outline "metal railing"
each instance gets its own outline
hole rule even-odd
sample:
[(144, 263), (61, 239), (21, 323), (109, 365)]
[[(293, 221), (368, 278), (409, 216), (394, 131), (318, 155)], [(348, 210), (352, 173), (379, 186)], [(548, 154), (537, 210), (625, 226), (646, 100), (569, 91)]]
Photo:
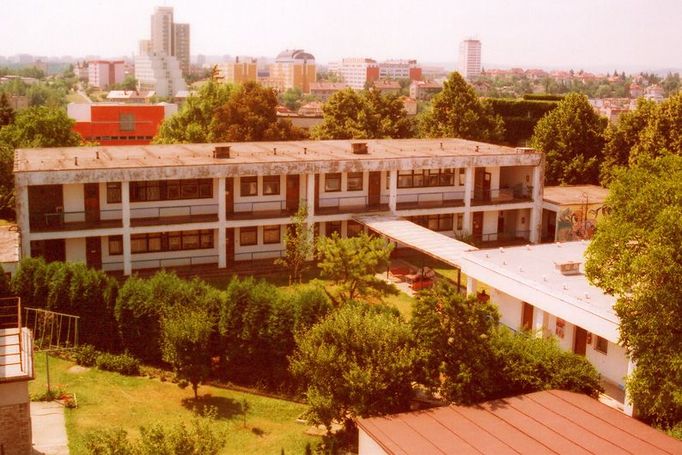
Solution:
[(413, 207), (422, 208), (464, 205), (465, 191), (455, 191), (453, 192), (434, 192), (412, 193), (397, 193), (397, 204), (398, 208), (402, 207)]
[(339, 213), (350, 213), (360, 211), (364, 212), (380, 210), (385, 208), (386, 204), (380, 200), (378, 204), (370, 204), (368, 195), (359, 195), (357, 196), (344, 196), (320, 198), (316, 210), (316, 214)]
[(189, 217), (207, 215), (213, 215), (217, 216), (218, 212), (218, 204), (204, 204), (200, 205), (191, 205), (156, 207), (139, 207), (131, 208), (130, 213), (131, 220), (148, 219), (154, 219), (178, 217)]
[(287, 207), (287, 200), (277, 200), (275, 201), (269, 201), (237, 202), (233, 204), (232, 210), (227, 213), (227, 218), (237, 218), (247, 216), (254, 216), (256, 215), (265, 217), (280, 216), (286, 216), (293, 213), (295, 211), (290, 211)]
[(506, 232), (484, 233), (478, 238), (474, 235), (474, 240), (478, 242), (499, 242), (521, 240), (528, 240), (530, 235), (530, 230), (524, 230), (522, 231)]
[(509, 202), (530, 201), (532, 200), (532, 187), (528, 186), (520, 186), (518, 185), (513, 188), (504, 188), (487, 190), (475, 189), (473, 193), (472, 201), (476, 203), (487, 203), (496, 204)]
[(262, 250), (249, 252), (245, 252), (235, 253), (234, 258), (235, 261), (250, 261), (262, 259), (273, 259), (283, 257), (286, 251), (282, 248), (275, 250)]
[(29, 214), (29, 221), (31, 230), (40, 230), (61, 229), (70, 225), (81, 226), (95, 226), (114, 221), (120, 221), (122, 217), (122, 209), (107, 209), (105, 210), (64, 211), (59, 210), (48, 212), (33, 212)]

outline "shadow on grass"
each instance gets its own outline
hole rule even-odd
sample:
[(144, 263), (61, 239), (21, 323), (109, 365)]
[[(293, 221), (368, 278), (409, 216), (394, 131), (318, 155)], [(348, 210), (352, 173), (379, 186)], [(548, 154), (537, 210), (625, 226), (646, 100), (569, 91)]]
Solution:
[(263, 437), (265, 435), (265, 431), (257, 427), (253, 427), (251, 430), (252, 433), (259, 437)]
[(196, 415), (203, 416), (209, 414), (214, 410), (216, 419), (230, 419), (242, 415), (243, 411), (242, 406), (239, 402), (230, 398), (212, 396), (208, 394), (201, 397), (197, 400), (193, 398), (186, 398), (182, 399), (182, 406), (194, 413)]

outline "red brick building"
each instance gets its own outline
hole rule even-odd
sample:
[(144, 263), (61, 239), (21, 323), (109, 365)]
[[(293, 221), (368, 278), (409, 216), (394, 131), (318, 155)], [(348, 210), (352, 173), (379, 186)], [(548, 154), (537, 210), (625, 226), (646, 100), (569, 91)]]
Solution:
[(71, 103), (68, 107), (68, 116), (76, 121), (73, 128), (78, 133), (87, 141), (96, 142), (102, 145), (143, 145), (150, 144), (153, 138), (157, 134), (161, 124), (165, 119), (177, 112), (177, 105), (168, 103), (152, 104), (105, 103), (97, 104), (79, 104)]

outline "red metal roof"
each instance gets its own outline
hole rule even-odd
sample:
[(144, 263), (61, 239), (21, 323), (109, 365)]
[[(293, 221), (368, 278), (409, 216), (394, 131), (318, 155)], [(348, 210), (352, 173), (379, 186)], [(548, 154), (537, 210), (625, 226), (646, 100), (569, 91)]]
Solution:
[(654, 454), (682, 454), (682, 441), (677, 440), (585, 395), (570, 392), (551, 390), (487, 402), (476, 406), (450, 406), (388, 416), (360, 419), (357, 425), (389, 454), (396, 455), (481, 453), (486, 454)]

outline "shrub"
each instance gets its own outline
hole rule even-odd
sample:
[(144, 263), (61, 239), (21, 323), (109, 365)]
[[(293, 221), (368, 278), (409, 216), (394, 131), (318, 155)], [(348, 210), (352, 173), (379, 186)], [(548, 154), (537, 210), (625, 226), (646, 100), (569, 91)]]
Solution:
[(89, 367), (96, 365), (97, 358), (100, 354), (93, 345), (85, 344), (80, 346), (74, 350), (74, 357), (77, 364), (82, 366)]
[(138, 375), (140, 366), (137, 359), (128, 354), (115, 355), (108, 353), (102, 353), (96, 357), (96, 364), (99, 369), (108, 371), (117, 372), (124, 375)]

